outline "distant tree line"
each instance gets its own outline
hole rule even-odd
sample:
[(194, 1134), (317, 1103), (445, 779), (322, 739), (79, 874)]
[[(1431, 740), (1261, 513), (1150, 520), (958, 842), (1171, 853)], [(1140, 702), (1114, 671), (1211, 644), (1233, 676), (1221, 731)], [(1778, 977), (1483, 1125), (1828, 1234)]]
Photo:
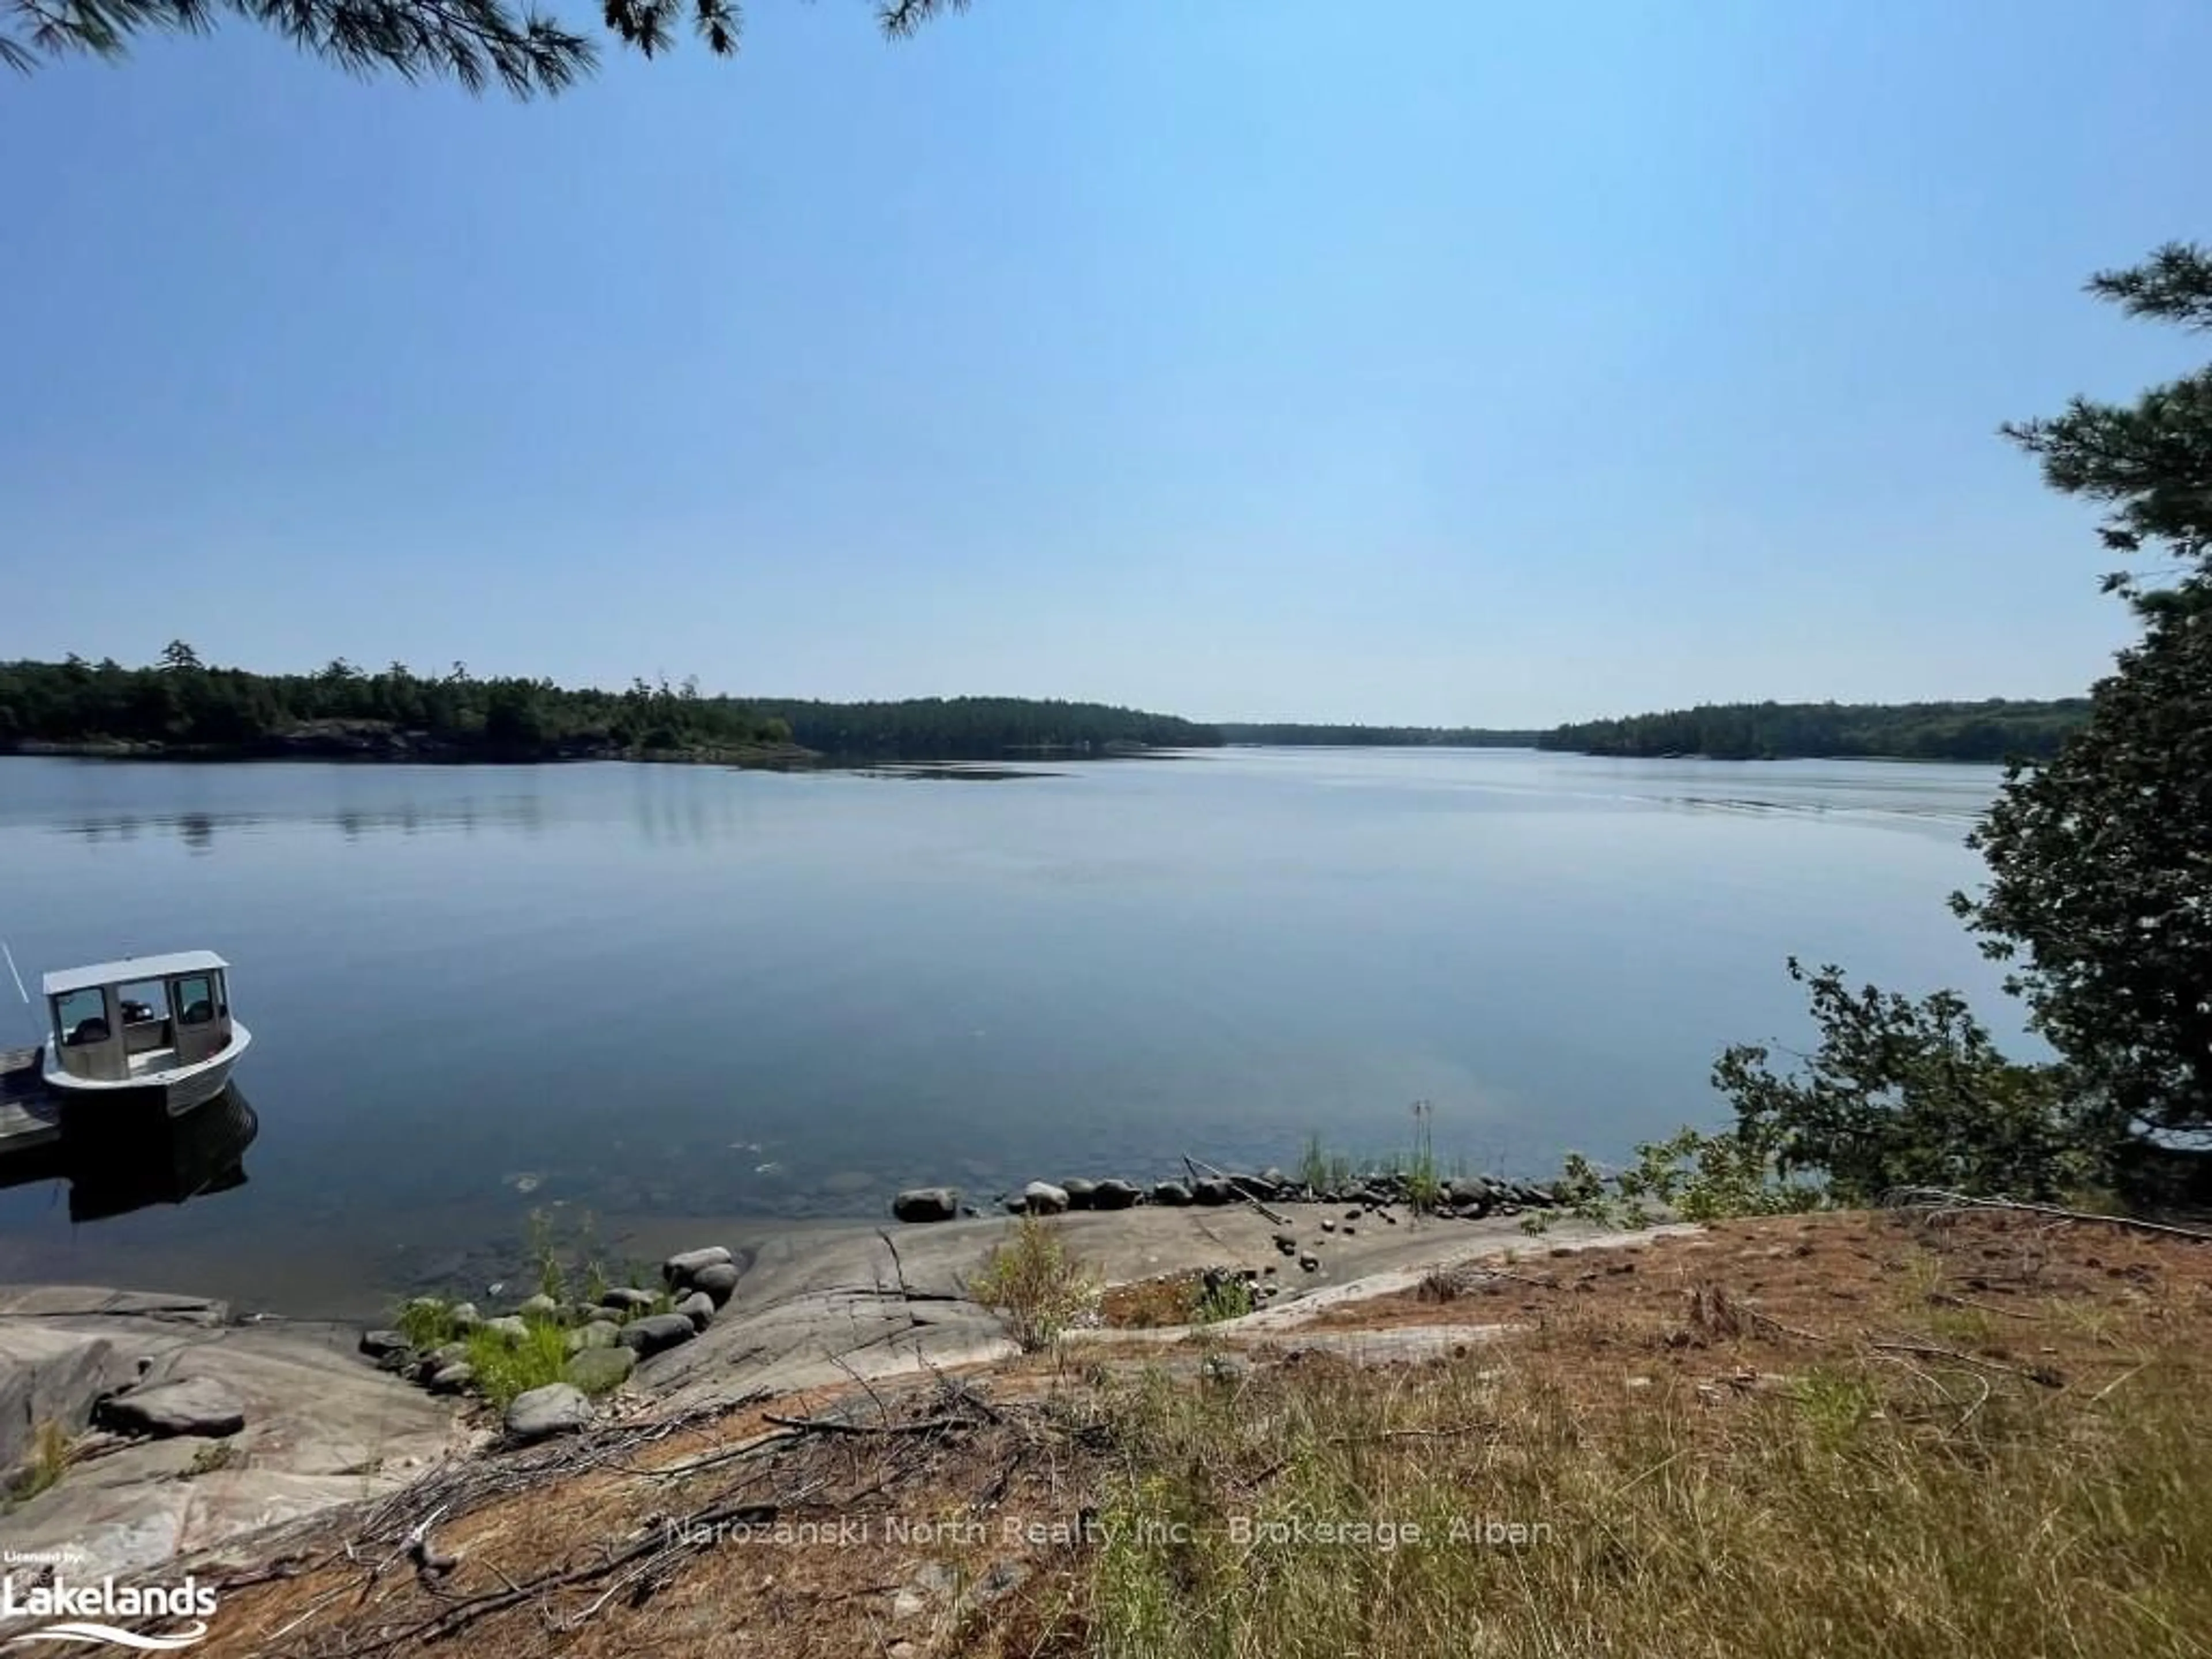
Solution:
[(1023, 754), (1100, 755), (1162, 746), (1218, 746), (1218, 731), (1174, 717), (1085, 702), (979, 697), (851, 703), (745, 700), (702, 695), (696, 681), (635, 680), (624, 690), (562, 688), (546, 679), (476, 678), (459, 662), (443, 673), (420, 673), (397, 661), (374, 673), (340, 659), (312, 675), (270, 675), (205, 665), (189, 644), (173, 641), (156, 665), (132, 669), (108, 661), (0, 662), (0, 750), (193, 753), (228, 756), (349, 754), (495, 759), (674, 756), (804, 759), (805, 750), (842, 759), (993, 759)]
[(1224, 743), (1274, 746), (1500, 747), (1528, 747), (1537, 744), (1540, 733), (1534, 730), (1521, 730), (1291, 723), (1223, 722), (1217, 726)]
[(1776, 702), (1722, 704), (1562, 726), (1536, 738), (1541, 749), (1625, 757), (1693, 756), (1729, 759), (1808, 757), (1901, 758), (1989, 763), (2051, 757), (2088, 716), (2088, 699), (2075, 698), (2045, 702), (2008, 700), (1908, 703), (1891, 705)]
[(157, 665), (133, 668), (71, 656), (63, 662), (0, 662), (0, 750), (46, 746), (240, 753), (387, 752), (514, 758), (741, 748), (788, 742), (784, 723), (735, 699), (701, 696), (695, 680), (676, 686), (636, 679), (624, 691), (562, 688), (545, 679), (475, 677), (458, 661), (443, 673), (420, 673), (397, 661), (374, 672), (338, 659), (313, 675), (269, 675), (204, 665), (190, 645), (175, 641)]
[(1096, 703), (1010, 698), (963, 696), (851, 703), (758, 699), (750, 707), (786, 724), (795, 743), (841, 759), (990, 759), (1026, 754), (1096, 755), (1154, 747), (1213, 747), (1224, 741), (1219, 729), (1172, 716)]

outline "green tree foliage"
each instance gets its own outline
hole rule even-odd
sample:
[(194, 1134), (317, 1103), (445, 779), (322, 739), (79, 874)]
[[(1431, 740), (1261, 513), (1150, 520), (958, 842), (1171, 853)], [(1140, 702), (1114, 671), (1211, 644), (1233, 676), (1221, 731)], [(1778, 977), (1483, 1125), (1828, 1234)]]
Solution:
[(1729, 1048), (1716, 1064), (1712, 1080), (1736, 1109), (1736, 1140), (1784, 1177), (1810, 1172), (1824, 1177), (1832, 1197), (1849, 1205), (1875, 1201), (1892, 1188), (1917, 1185), (2033, 1199), (2057, 1198), (2104, 1173), (2097, 1142), (2069, 1103), (2067, 1081), (2060, 1069), (2007, 1060), (1957, 994), (1942, 990), (1917, 1001), (1869, 986), (1853, 990), (1833, 965), (1808, 975), (1794, 957), (1788, 964), (1792, 979), (1808, 987), (1820, 1043), (1792, 1073), (1778, 1075), (1763, 1045)]
[(1993, 699), (1978, 702), (1927, 702), (1887, 705), (1782, 703), (1723, 704), (1562, 726), (1534, 739), (1541, 749), (1624, 757), (1692, 756), (1725, 759), (1769, 759), (1795, 757), (1888, 758), (1988, 763), (2053, 755), (2087, 715), (2084, 698), (2044, 702)]
[(123, 744), (246, 753), (402, 747), (493, 758), (715, 749), (786, 742), (789, 730), (781, 720), (733, 699), (708, 698), (638, 680), (626, 692), (562, 689), (548, 681), (518, 678), (476, 680), (459, 665), (444, 678), (421, 678), (398, 662), (373, 676), (339, 659), (313, 675), (266, 675), (203, 665), (191, 646), (173, 641), (155, 668), (127, 669), (109, 660), (94, 668), (74, 656), (64, 663), (0, 662), (0, 739), (9, 745)]
[(787, 723), (794, 741), (822, 753), (848, 759), (993, 759), (1056, 754), (1086, 756), (1154, 747), (1209, 747), (1221, 744), (1220, 732), (1176, 717), (1092, 703), (1012, 698), (962, 697), (845, 703), (761, 699), (752, 706)]
[[(410, 82), (444, 77), (475, 92), (495, 82), (518, 98), (557, 93), (593, 70), (598, 50), (592, 40), (526, 3), (519, 7), (505, 0), (0, 0), (0, 64), (27, 72), (49, 59), (81, 53), (111, 58), (123, 57), (134, 37), (149, 33), (205, 33), (225, 16), (238, 17), (277, 33), (302, 49), (356, 75), (393, 74)], [(672, 48), (678, 31), (687, 28), (715, 56), (731, 56), (738, 47), (743, 17), (736, 0), (603, 0), (602, 21), (618, 44), (650, 58)], [(894, 37), (908, 34), (937, 13), (959, 8), (966, 0), (884, 0), (875, 8), (883, 29)]]
[[(2116, 1128), (2212, 1128), (2212, 368), (2116, 406), (2076, 398), (2059, 417), (2007, 427), (2006, 434), (2038, 458), (2052, 488), (2109, 505), (2106, 546), (2154, 569), (2107, 578), (2144, 620), (2145, 635), (2093, 690), (2087, 723), (2051, 762), (2014, 769), (1974, 841), (1992, 877), (1983, 895), (1954, 899), (1992, 957), (2018, 964), (2011, 984), (2029, 1000), (2037, 1029), (2065, 1056)], [(2136, 314), (2200, 331), (2212, 327), (2212, 256), (2194, 246), (2168, 246), (2141, 266), (2093, 277), (2090, 291)]]
[(1537, 744), (1537, 731), (1479, 728), (1447, 728), (1295, 723), (1231, 723), (1218, 724), (1221, 739), (1227, 744), (1279, 746), (1528, 747)]
[(751, 702), (702, 695), (695, 678), (676, 685), (636, 678), (623, 691), (562, 688), (541, 678), (477, 678), (459, 661), (444, 676), (419, 676), (397, 661), (374, 675), (340, 658), (312, 675), (265, 675), (203, 665), (191, 646), (173, 641), (155, 668), (126, 669), (115, 663), (0, 661), (0, 746), (130, 744), (244, 754), (428, 749), (460, 757), (532, 758), (592, 755), (697, 755), (792, 742), (841, 760), (989, 759), (1043, 755), (1103, 756), (1158, 747), (1218, 746), (1218, 731), (1171, 716), (1094, 704), (1003, 698), (923, 699), (896, 702)]

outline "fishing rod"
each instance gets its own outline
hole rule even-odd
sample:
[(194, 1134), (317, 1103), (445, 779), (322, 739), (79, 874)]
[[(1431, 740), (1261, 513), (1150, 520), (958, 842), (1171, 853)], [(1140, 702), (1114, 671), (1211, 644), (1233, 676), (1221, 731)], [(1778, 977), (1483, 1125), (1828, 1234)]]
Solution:
[(36, 1039), (43, 1043), (45, 1035), (40, 1026), (32, 1002), (10, 951), (3, 939), (0, 941), (0, 958), (4, 958), (9, 972), (33, 1025)]

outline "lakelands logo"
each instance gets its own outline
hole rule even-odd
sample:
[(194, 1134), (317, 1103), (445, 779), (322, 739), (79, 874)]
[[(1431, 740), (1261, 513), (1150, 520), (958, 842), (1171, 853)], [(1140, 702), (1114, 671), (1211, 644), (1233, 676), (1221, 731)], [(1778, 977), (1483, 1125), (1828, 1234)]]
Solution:
[[(206, 1638), (217, 1603), (216, 1589), (200, 1585), (190, 1576), (175, 1586), (118, 1586), (111, 1577), (94, 1585), (70, 1585), (58, 1574), (48, 1583), (19, 1587), (13, 1574), (0, 1577), (0, 1620), (27, 1619), (57, 1620), (10, 1638), (8, 1644), (46, 1641), (99, 1642), (143, 1652), (169, 1651), (189, 1647)], [(181, 1629), (159, 1634), (143, 1634), (108, 1622), (118, 1619), (189, 1620)]]

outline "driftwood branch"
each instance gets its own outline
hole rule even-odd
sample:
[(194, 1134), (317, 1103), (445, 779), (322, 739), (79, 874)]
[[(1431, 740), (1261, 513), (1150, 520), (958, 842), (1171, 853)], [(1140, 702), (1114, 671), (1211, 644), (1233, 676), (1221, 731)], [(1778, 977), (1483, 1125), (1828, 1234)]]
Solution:
[(2039, 1215), (2071, 1222), (2100, 1224), (2204, 1243), (2212, 1243), (2212, 1232), (2132, 1217), (2080, 1211), (2057, 1206), (1996, 1197), (1976, 1196), (1932, 1188), (1912, 1187), (1896, 1189), (1885, 1195), (1885, 1206), (1896, 1208), (1955, 1209), (1986, 1209)]
[(1273, 1209), (1248, 1190), (1240, 1179), (1185, 1154), (1182, 1160), (1194, 1182), (1201, 1179), (1200, 1170), (1206, 1171), (1207, 1177), (1224, 1182), (1246, 1202), (1249, 1204), (1273, 1224), (1281, 1226), (1291, 1225), (1290, 1218)]
[(892, 1436), (930, 1433), (963, 1425), (966, 1419), (951, 1416), (943, 1416), (908, 1423), (859, 1424), (826, 1418), (793, 1418), (763, 1412), (762, 1420), (777, 1426), (799, 1431), (852, 1436)]

